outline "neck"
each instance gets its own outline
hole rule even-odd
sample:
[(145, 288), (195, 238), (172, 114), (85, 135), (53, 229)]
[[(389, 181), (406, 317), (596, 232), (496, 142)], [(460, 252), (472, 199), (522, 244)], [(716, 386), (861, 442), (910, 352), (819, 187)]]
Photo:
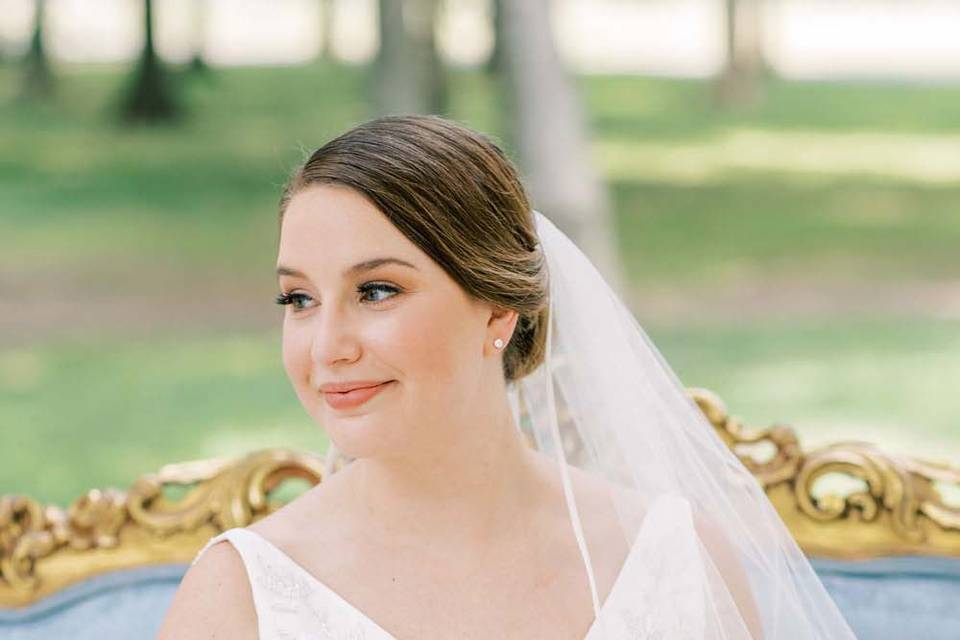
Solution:
[(351, 463), (355, 501), (364, 513), (364, 517), (385, 540), (425, 540), (442, 545), (447, 541), (462, 548), (464, 544), (475, 547), (486, 546), (510, 530), (522, 527), (524, 513), (533, 497), (535, 486), (533, 455), (517, 429), (505, 391), (483, 396), (496, 397), (499, 401), (482, 403), (470, 413), (468, 421), (433, 431), (451, 436), (433, 439), (430, 446), (419, 450), (416, 457), (362, 458)]

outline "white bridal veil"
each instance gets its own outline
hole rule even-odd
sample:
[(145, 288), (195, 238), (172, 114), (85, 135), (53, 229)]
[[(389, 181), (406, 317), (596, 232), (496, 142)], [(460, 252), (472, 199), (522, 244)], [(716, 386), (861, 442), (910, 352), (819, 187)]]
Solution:
[[(508, 386), (517, 423), (533, 446), (558, 461), (570, 521), (582, 555), (601, 637), (748, 639), (759, 629), (765, 639), (842, 639), (855, 637), (757, 481), (717, 434), (633, 316), (588, 259), (548, 218), (535, 211), (537, 230), (547, 264), (551, 308), (545, 361), (532, 373)], [(618, 582), (606, 601), (599, 576), (603, 572), (599, 558), (616, 548), (630, 549), (627, 558), (638, 578), (624, 596)], [(604, 501), (618, 526), (598, 526), (599, 510), (577, 488), (585, 477), (606, 496)], [(646, 526), (653, 504), (660, 505), (658, 526)]]

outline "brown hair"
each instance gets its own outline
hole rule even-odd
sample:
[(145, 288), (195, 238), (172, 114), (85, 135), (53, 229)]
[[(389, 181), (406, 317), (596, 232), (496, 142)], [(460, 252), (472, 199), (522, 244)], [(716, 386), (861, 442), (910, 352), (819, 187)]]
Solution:
[(290, 200), (298, 191), (315, 184), (339, 184), (353, 189), (369, 199), (395, 227), (435, 261), (472, 297), (519, 312), (518, 324), (502, 356), (505, 380), (518, 380), (535, 369), (544, 359), (549, 306), (546, 267), (538, 242), (532, 210), (516, 169), (500, 148), (486, 136), (450, 120), (429, 114), (379, 117), (351, 129), (319, 148), (293, 173), (282, 194), (279, 210), (279, 224)]

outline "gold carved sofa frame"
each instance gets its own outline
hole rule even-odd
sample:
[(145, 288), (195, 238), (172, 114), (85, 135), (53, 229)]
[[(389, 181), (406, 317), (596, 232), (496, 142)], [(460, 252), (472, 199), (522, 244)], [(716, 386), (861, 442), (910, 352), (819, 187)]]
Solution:
[[(324, 478), (324, 460), (315, 454), (281, 449), (267, 449), (234, 459), (211, 459), (171, 464), (137, 479), (127, 491), (94, 488), (65, 508), (42, 505), (26, 496), (0, 496), (0, 609), (25, 606), (90, 577), (115, 570), (165, 563), (188, 563), (207, 540), (225, 529), (245, 526), (284, 505), (272, 495), (281, 484), (294, 477), (313, 485)], [(779, 424), (760, 430), (750, 430), (728, 412), (723, 402), (709, 390), (692, 388), (687, 391), (722, 438), (754, 474), (807, 556), (850, 560), (910, 555), (960, 558), (960, 507), (947, 502), (943, 488), (960, 485), (960, 468), (887, 452), (865, 442), (843, 442), (804, 452), (793, 428)], [(829, 475), (846, 477), (850, 491), (816, 492), (817, 484)]]

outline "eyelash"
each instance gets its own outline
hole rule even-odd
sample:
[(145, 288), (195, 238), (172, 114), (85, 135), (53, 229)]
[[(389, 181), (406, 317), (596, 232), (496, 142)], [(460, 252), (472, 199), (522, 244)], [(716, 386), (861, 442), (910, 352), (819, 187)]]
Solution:
[[(276, 297), (275, 303), (279, 305), (293, 305), (292, 308), (295, 312), (303, 310), (297, 308), (294, 302), (303, 298), (308, 298), (307, 294), (295, 293), (282, 293)], [(395, 294), (400, 293), (399, 289), (391, 285), (380, 283), (365, 283), (357, 288), (357, 293), (364, 294), (370, 291), (380, 290), (393, 292)], [(381, 300), (370, 301), (370, 304), (376, 305), (392, 298), (394, 294)]]

